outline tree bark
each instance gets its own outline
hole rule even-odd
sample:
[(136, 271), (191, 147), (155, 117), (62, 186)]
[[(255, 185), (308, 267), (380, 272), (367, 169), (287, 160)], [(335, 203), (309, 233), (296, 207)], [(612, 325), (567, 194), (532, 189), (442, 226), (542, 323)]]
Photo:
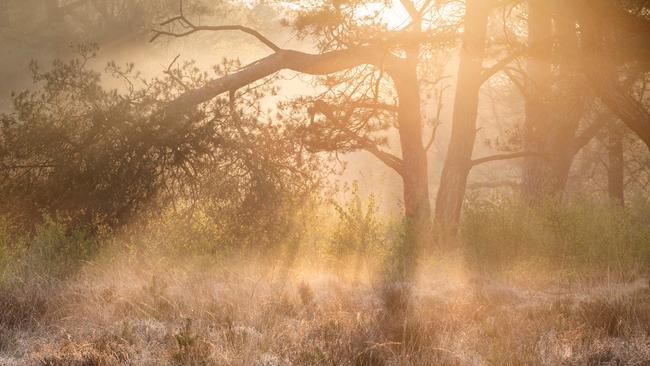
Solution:
[(630, 128), (646, 145), (650, 151), (650, 114), (643, 104), (637, 100), (620, 85), (613, 77), (609, 78), (603, 78), (602, 74), (598, 74), (595, 70), (588, 75), (600, 100)]
[[(552, 43), (545, 41), (551, 38), (551, 23), (550, 10), (546, 1), (542, 0), (530, 0), (528, 15), (528, 43), (537, 45), (527, 61), (528, 77), (527, 89), (525, 97), (525, 119), (523, 129), (523, 141), (525, 150), (536, 151), (546, 151), (545, 146), (550, 118), (550, 112), (549, 105), (550, 91)], [(546, 163), (533, 157), (528, 157), (523, 160), (522, 173), (522, 194), (529, 200), (534, 200), (541, 195), (542, 189), (545, 183), (546, 170)]]
[[(619, 46), (607, 40), (607, 33), (622, 29), (631, 34), (635, 34), (642, 40), (646, 50), (645, 54), (634, 54), (636, 59), (647, 65), (650, 52), (646, 38), (650, 33), (650, 21), (633, 15), (605, 0), (589, 2), (582, 0), (574, 4), (581, 28), (582, 38), (582, 56), (585, 61), (583, 67), (585, 74), (598, 98), (632, 130), (646, 145), (650, 150), (650, 112), (643, 103), (635, 99), (628, 89), (619, 83), (619, 77), (616, 71), (619, 66), (616, 59), (612, 57), (610, 48)], [(634, 47), (633, 51), (638, 51), (643, 47)]]
[[(526, 159), (523, 172), (523, 193), (530, 202), (536, 202), (548, 198), (560, 198), (565, 189), (571, 166), (577, 153), (593, 136), (583, 143), (582, 138), (588, 135), (576, 136), (584, 111), (584, 102), (586, 85), (583, 74), (577, 71), (576, 57), (579, 45), (575, 19), (563, 4), (557, 3), (553, 5), (544, 4), (538, 0), (532, 0), (530, 4), (529, 25), (530, 42), (541, 43), (540, 37), (549, 38), (554, 35), (557, 40), (555, 45), (547, 42), (542, 54), (536, 54), (529, 64), (530, 89), (526, 105), (527, 118), (524, 132), (525, 150), (545, 152), (549, 159)], [(551, 28), (551, 17), (552, 13), (563, 13), (567, 15), (555, 23), (553, 34)]]
[(437, 194), (435, 216), (435, 226), (440, 237), (454, 236), (457, 232), (464, 197), (469, 173), (472, 167), (472, 156), (476, 135), (476, 127), (479, 99), (479, 94), (482, 82), (482, 64), (485, 52), (487, 25), (490, 8), (489, 2), (482, 0), (468, 0), (466, 6), (465, 29), (463, 37), (452, 121), (452, 129), (450, 142), (443, 169), (439, 189)]
[(610, 200), (624, 206), (624, 175), (623, 152), (623, 132), (621, 126), (615, 121), (611, 121), (608, 126), (608, 191)]
[(429, 198), (428, 177), (428, 162), (422, 136), (422, 123), (419, 84), (417, 76), (417, 66), (419, 50), (412, 50), (409, 54), (406, 62), (400, 73), (393, 75), (399, 101), (398, 112), (399, 134), (402, 154), (403, 168), (402, 178), (403, 182), (403, 194), (405, 214), (405, 239), (403, 251), (405, 270), (412, 266), (417, 251), (425, 247), (430, 243), (431, 235), (431, 211)]

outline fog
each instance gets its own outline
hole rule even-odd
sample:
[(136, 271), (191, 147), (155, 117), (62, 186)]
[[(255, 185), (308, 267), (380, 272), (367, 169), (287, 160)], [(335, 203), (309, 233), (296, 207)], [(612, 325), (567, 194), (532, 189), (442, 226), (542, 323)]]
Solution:
[(319, 1), (157, 0), (3, 0), (0, 11), (0, 365), (643, 365), (650, 361), (650, 6), (645, 0), (514, 1), (462, 0)]

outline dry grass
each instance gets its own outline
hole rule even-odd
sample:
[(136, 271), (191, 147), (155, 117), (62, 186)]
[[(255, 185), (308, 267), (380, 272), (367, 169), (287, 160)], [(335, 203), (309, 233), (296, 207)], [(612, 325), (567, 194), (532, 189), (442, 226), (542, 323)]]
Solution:
[(618, 282), (562, 285), (528, 281), (526, 286), (518, 281), (483, 277), (468, 278), (462, 270), (436, 266), (435, 272), (421, 273), (416, 285), (393, 284), (382, 285), (369, 281), (348, 282), (328, 271), (279, 270), (271, 265), (247, 264), (225, 266), (202, 264), (192, 260), (180, 261), (131, 257), (102, 264), (87, 264), (77, 276), (63, 282), (34, 280), (3, 289), (0, 298), (0, 365), (405, 365), (650, 365), (650, 292), (647, 281)]

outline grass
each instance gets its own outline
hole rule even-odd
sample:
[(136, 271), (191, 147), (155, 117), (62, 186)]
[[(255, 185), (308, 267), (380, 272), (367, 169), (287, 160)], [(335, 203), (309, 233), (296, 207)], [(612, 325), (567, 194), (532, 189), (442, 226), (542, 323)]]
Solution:
[[(392, 250), (390, 239), (399, 229), (374, 215), (372, 208), (355, 201), (353, 206), (339, 207), (340, 223), (330, 230), (315, 226), (318, 236), (306, 237), (296, 253), (286, 253), (281, 246), (276, 255), (216, 254), (210, 225), (200, 225), (195, 233), (191, 226), (157, 225), (133, 235), (121, 235), (102, 241), (49, 220), (32, 234), (16, 237), (3, 230), (0, 239), (0, 365), (455, 365), (650, 365), (650, 292), (643, 246), (647, 233), (641, 213), (608, 207), (593, 207), (581, 202), (561, 208), (544, 207), (533, 210), (513, 203), (472, 205), (463, 223), (465, 250), (422, 257), (411, 283), (394, 282), (385, 267), (387, 254)], [(335, 238), (346, 238), (358, 252), (337, 256), (341, 248), (332, 248)], [(382, 247), (365, 240), (382, 237)], [(362, 236), (355, 235), (355, 227), (363, 227)], [(184, 234), (192, 244), (182, 244)]]
[(407, 307), (400, 287), (348, 281), (326, 271), (294, 270), (285, 275), (276, 268), (253, 263), (226, 266), (210, 265), (189, 259), (169, 260), (128, 257), (104, 264), (88, 264), (74, 277), (48, 288), (22, 287), (12, 297), (3, 292), (2, 329), (0, 339), (0, 363), (4, 365), (168, 365), (539, 365), (554, 364), (587, 365), (609, 364), (646, 365), (650, 362), (650, 290), (646, 281), (613, 282), (608, 285), (570, 287), (539, 285), (521, 286), (484, 277), (477, 281), (449, 263), (426, 273), (420, 273)]

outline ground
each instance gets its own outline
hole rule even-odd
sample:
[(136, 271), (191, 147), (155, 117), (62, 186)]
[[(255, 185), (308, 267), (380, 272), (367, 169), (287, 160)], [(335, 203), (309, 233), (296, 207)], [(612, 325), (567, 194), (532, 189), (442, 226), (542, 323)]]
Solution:
[(420, 263), (421, 270), (411, 285), (381, 281), (362, 275), (355, 278), (333, 268), (300, 266), (292, 269), (279, 265), (243, 262), (236, 265), (193, 260), (145, 259), (130, 258), (88, 264), (76, 275), (64, 281), (33, 280), (5, 290), (0, 337), (0, 365), (424, 365), (650, 365), (650, 289), (647, 279), (641, 275), (616, 276), (605, 274), (579, 277), (564, 274), (528, 275), (522, 270), (505, 274), (479, 274), (452, 263)]

